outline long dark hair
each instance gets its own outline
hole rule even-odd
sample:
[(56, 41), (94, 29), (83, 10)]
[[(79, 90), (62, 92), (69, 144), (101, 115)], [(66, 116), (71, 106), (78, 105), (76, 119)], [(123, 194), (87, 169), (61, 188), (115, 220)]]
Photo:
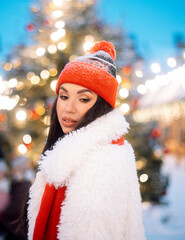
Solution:
[[(92, 122), (99, 117), (104, 115), (109, 112), (113, 109), (111, 105), (104, 100), (104, 99), (99, 96), (98, 97), (96, 103), (88, 110), (84, 117), (82, 121), (77, 127), (75, 130), (88, 125), (88, 124)], [(57, 101), (57, 97), (54, 102), (53, 106), (51, 110), (51, 117), (50, 128), (46, 143), (43, 150), (43, 155), (45, 151), (52, 148), (52, 147), (58, 139), (58, 138), (62, 138), (65, 134), (63, 133), (62, 129), (58, 120), (56, 108)]]

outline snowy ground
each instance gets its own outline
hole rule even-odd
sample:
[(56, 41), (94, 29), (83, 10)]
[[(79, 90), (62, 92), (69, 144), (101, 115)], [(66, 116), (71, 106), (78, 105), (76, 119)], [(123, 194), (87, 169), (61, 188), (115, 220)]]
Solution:
[(148, 203), (143, 203), (143, 216), (145, 229), (147, 240), (185, 240), (185, 159), (179, 159), (177, 164), (177, 159), (173, 156), (167, 155), (164, 160), (163, 169), (164, 172), (169, 174), (170, 180), (169, 187), (166, 195), (163, 201), (168, 204), (160, 205), (152, 205)]

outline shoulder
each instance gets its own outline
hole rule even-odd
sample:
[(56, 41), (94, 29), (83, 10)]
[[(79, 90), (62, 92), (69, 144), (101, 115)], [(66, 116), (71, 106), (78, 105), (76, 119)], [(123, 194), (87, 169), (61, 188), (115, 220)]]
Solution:
[(88, 160), (84, 166), (84, 171), (88, 172), (90, 178), (91, 176), (95, 177), (93, 181), (100, 181), (104, 182), (103, 179), (106, 181), (115, 182), (120, 182), (126, 181), (126, 179), (128, 175), (127, 173), (135, 174), (136, 169), (135, 164), (135, 158), (133, 149), (131, 145), (126, 141), (125, 141), (124, 145), (121, 146), (117, 145), (109, 144), (105, 146), (100, 146), (96, 150), (96, 151), (91, 152), (91, 154), (88, 159)]

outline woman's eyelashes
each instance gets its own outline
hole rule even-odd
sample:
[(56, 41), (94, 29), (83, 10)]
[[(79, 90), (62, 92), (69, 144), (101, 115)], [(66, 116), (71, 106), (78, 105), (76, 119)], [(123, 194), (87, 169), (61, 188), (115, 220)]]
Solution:
[[(90, 101), (92, 99), (83, 97), (78, 99), (80, 100), (79, 101), (83, 103), (86, 103)], [(62, 100), (66, 100), (70, 98), (66, 95), (62, 95), (61, 93), (60, 97)]]
[(60, 95), (60, 98), (63, 100), (67, 100), (68, 98), (68, 96), (64, 95)]
[(81, 98), (80, 101), (84, 103), (86, 103), (90, 101), (90, 99), (88, 98)]

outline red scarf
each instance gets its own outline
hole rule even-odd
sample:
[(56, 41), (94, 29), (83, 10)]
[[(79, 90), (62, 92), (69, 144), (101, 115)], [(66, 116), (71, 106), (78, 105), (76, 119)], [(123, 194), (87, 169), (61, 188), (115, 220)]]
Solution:
[[(58, 226), (61, 213), (61, 206), (65, 198), (65, 194), (66, 188), (65, 186), (60, 188), (57, 190), (54, 186), (47, 183), (45, 189), (44, 193), (42, 197), (40, 208), (36, 219), (33, 237), (33, 240), (57, 240), (57, 226)], [(124, 143), (124, 138), (122, 137), (116, 141), (112, 141), (112, 144), (123, 145)]]

